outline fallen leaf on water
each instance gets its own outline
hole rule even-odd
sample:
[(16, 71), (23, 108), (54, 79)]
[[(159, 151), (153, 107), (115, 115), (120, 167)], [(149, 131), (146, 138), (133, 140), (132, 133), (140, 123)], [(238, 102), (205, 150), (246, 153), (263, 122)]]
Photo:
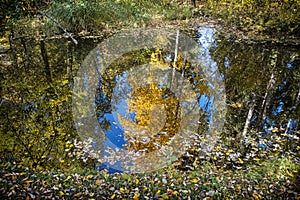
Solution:
[(102, 180), (96, 180), (95, 183), (97, 185), (101, 185), (102, 184)]
[(74, 197), (80, 197), (82, 194), (82, 192), (79, 192), (75, 194)]
[(111, 199), (114, 199), (116, 195), (117, 194), (113, 194), (111, 197)]
[(199, 180), (195, 178), (189, 181), (193, 183), (198, 183), (199, 181)]
[(64, 192), (60, 191), (59, 190), (59, 195), (62, 196), (64, 195)]
[(255, 192), (252, 196), (256, 199), (254, 200), (258, 200), (262, 198), (263, 197), (259, 194), (255, 194)]
[(140, 196), (140, 195), (141, 194), (138, 193), (134, 194), (133, 198), (134, 200), (138, 200)]

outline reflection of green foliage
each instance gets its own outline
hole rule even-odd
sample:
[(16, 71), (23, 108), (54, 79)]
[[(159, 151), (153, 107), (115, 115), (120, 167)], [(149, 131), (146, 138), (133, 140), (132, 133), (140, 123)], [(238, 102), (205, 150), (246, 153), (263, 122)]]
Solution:
[[(79, 60), (70, 60), (76, 53), (68, 43), (60, 42), (56, 44), (56, 41), (45, 43), (46, 51), (42, 57), (41, 53), (42, 49), (40, 43), (30, 41), (16, 40), (15, 42), (18, 55), (18, 63), (13, 63), (9, 66), (5, 65), (1, 66), (1, 72), (3, 72), (3, 79), (1, 79), (1, 103), (0, 111), (1, 121), (0, 134), (1, 138), (7, 139), (5, 143), (2, 139), (1, 141), (0, 152), (2, 162), (10, 160), (22, 165), (35, 167), (39, 166), (44, 167), (61, 167), (70, 164), (70, 160), (65, 149), (66, 143), (76, 138), (77, 136), (72, 123), (71, 102), (71, 92), (70, 83), (73, 71), (77, 68), (83, 57), (82, 55), (75, 58)], [(61, 44), (68, 47), (67, 51), (63, 52), (60, 47)]]
[[(299, 91), (299, 63), (295, 62), (299, 56), (298, 50), (295, 48), (286, 49), (274, 45), (258, 44), (246, 45), (243, 43), (234, 43), (225, 39), (220, 36), (221, 39), (217, 47), (211, 49), (213, 58), (218, 64), (220, 70), (224, 75), (228, 108), (226, 122), (226, 132), (224, 139), (229, 135), (237, 137), (237, 139), (229, 142), (240, 148), (240, 136), (244, 128), (247, 115), (251, 106), (251, 102), (254, 101), (254, 110), (250, 125), (252, 129), (248, 133), (250, 136), (258, 139), (259, 135), (256, 133), (262, 130), (262, 125), (264, 122), (262, 118), (262, 114), (265, 108), (268, 119), (272, 121), (274, 126), (283, 129), (290, 119), (299, 120), (299, 115), (295, 115), (296, 110), (293, 106), (299, 106), (299, 102), (296, 102), (296, 96)], [(274, 113), (282, 102), (282, 111), (275, 115)], [(269, 129), (272, 125), (270, 121), (266, 124)], [(271, 80), (274, 88), (270, 88), (270, 82)], [(269, 96), (268, 100), (265, 96), (267, 92)], [(297, 127), (294, 127), (294, 131), (297, 131)], [(272, 75), (276, 78), (271, 79)]]
[(47, 6), (48, 1), (46, 0), (21, 0), (23, 1), (15, 0), (1, 0), (0, 3), (0, 34), (4, 34), (3, 33), (2, 31), (6, 31), (4, 30), (8, 29), (8, 25), (11, 25), (14, 21), (18, 20), (23, 17), (29, 16), (33, 16), (38, 13), (35, 5), (35, 1), (38, 5), (43, 6)]

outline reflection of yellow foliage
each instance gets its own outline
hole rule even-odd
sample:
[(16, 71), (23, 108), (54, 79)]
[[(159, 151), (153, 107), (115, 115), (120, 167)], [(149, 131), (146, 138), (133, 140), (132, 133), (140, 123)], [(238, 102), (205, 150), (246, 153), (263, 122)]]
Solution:
[(163, 55), (160, 49), (157, 48), (154, 53), (153, 51), (151, 54), (150, 61), (149, 63), (152, 64), (164, 64), (168, 63), (163, 57)]
[(133, 92), (130, 99), (128, 99), (128, 112), (135, 113), (136, 115), (134, 122), (130, 119), (119, 116), (119, 120), (125, 130), (124, 135), (126, 140), (128, 140), (129, 150), (136, 150), (134, 151), (143, 150), (149, 152), (153, 151), (157, 149), (161, 146), (166, 144), (170, 137), (174, 136), (178, 130), (179, 124), (180, 109), (177, 98), (170, 92), (165, 90), (166, 89), (159, 88), (157, 84), (152, 84), (144, 87), (140, 87)]
[[(209, 95), (210, 94), (210, 90), (206, 83), (203, 81), (203, 77), (201, 72), (197, 68), (193, 68), (191, 64), (188, 60), (188, 59), (181, 55), (177, 55), (176, 62), (172, 61), (166, 59), (166, 54), (161, 51), (160, 49), (156, 49), (154, 53), (153, 51), (150, 58), (150, 64), (154, 65), (158, 67), (163, 66), (175, 67), (175, 69), (181, 73), (183, 69), (185, 75), (191, 84), (191, 86), (201, 94), (205, 94)], [(190, 74), (192, 73), (193, 75)]]
[[(153, 51), (150, 58), (150, 64), (159, 64), (163, 65), (172, 66), (174, 65), (174, 62), (166, 59), (166, 55), (159, 49), (156, 49), (154, 53)], [(175, 68), (177, 70), (182, 70), (182, 69), (186, 70), (190, 68), (190, 63), (186, 61), (183, 56), (179, 55), (178, 55), (176, 59)]]

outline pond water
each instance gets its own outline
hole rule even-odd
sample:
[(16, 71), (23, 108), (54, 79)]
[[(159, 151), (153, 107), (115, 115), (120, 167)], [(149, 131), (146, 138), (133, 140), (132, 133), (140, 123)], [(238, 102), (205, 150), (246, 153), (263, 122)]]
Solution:
[(7, 54), (1, 54), (0, 114), (1, 160), (12, 158), (20, 162), (26, 162), (32, 165), (52, 165), (63, 164), (70, 156), (67, 149), (76, 148), (67, 141), (93, 138), (92, 148), (102, 152), (101, 159), (105, 160), (103, 165), (98, 165), (99, 169), (108, 168), (112, 171), (132, 170), (137, 172), (154, 170), (171, 163), (195, 145), (203, 151), (209, 151), (218, 137), (236, 137), (238, 145), (240, 138), (245, 139), (251, 137), (261, 141), (276, 130), (289, 134), (299, 136), (300, 100), (300, 50), (298, 46), (268, 43), (247, 43), (230, 39), (212, 27), (204, 26), (189, 32), (168, 31), (142, 31), (116, 35), (105, 39), (80, 39), (77, 46), (66, 39), (40, 40), (21, 38), (14, 40), (14, 48)]

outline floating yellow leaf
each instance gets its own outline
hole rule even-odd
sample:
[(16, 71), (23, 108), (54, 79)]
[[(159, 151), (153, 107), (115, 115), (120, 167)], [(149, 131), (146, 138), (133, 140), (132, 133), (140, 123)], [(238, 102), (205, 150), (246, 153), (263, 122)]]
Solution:
[(75, 194), (74, 197), (80, 197), (82, 194), (82, 192), (79, 192)]
[(101, 185), (102, 184), (102, 180), (96, 180), (95, 183), (97, 185)]
[(293, 177), (293, 174), (291, 173), (287, 170), (286, 169), (286, 174), (291, 177)]
[(64, 181), (66, 182), (67, 181), (71, 179), (71, 176), (68, 176)]
[(233, 104), (232, 102), (231, 107), (236, 108), (241, 108), (242, 107), (242, 103), (238, 102), (234, 103)]
[(241, 190), (242, 186), (241, 188), (241, 185), (238, 185), (237, 189), (240, 190)]
[(60, 191), (59, 190), (59, 195), (62, 196), (64, 195), (64, 192)]
[(160, 196), (164, 198), (162, 199), (169, 199), (169, 198), (168, 194), (163, 194)]
[(92, 197), (96, 194), (94, 193), (90, 193), (89, 196)]
[(273, 133), (278, 132), (278, 129), (274, 128), (276, 129), (272, 129), (272, 131)]
[(111, 199), (114, 199), (116, 195), (117, 194), (113, 194), (111, 197)]
[(140, 196), (140, 195), (141, 194), (138, 193), (134, 194), (133, 198), (134, 200), (138, 200)]
[(198, 183), (199, 181), (199, 180), (195, 178), (195, 179), (190, 180), (190, 182), (194, 183)]
[(93, 178), (93, 175), (88, 175), (86, 178), (88, 179)]
[(254, 193), (252, 196), (256, 199), (254, 200), (258, 200), (262, 198), (263, 197), (259, 194)]
[(137, 179), (135, 179), (135, 184), (138, 184), (139, 182), (139, 180)]

